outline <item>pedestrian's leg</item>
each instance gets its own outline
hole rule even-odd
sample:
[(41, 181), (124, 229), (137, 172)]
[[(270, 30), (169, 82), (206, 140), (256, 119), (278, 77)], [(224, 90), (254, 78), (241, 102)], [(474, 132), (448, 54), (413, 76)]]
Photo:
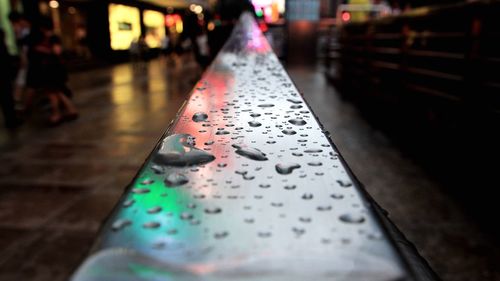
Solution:
[(0, 82), (0, 103), (4, 117), (5, 126), (8, 128), (14, 128), (19, 125), (16, 115), (14, 107), (15, 106), (14, 101), (12, 90), (12, 84), (9, 82), (4, 83)]
[(77, 118), (78, 116), (78, 112), (75, 106), (71, 100), (65, 95), (61, 92), (59, 92), (58, 91), (57, 96), (59, 100), (62, 104), (67, 114), (67, 117), (72, 118)]
[(62, 118), (59, 107), (59, 102), (58, 93), (52, 92), (47, 95), (49, 99), (51, 106), (51, 110), (52, 112), (50, 118), (49, 116), (49, 120), (51, 124), (55, 124), (59, 123), (62, 119)]
[(32, 88), (26, 88), (25, 91), (25, 95), (24, 108), (24, 112), (30, 111), (32, 106), (33, 101), (35, 93), (35, 90)]

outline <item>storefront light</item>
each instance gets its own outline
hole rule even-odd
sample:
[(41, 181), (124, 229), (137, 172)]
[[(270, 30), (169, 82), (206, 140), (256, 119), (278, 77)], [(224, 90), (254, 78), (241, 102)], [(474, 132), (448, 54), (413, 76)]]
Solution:
[(59, 6), (59, 2), (55, 0), (51, 0), (49, 3), (49, 6), (54, 9), (57, 9)]
[(213, 31), (215, 28), (215, 24), (213, 22), (209, 22), (207, 26), (208, 31)]
[(194, 8), (194, 12), (197, 14), (199, 14), (203, 12), (203, 7), (199, 5), (198, 5)]
[(141, 34), (140, 21), (140, 12), (138, 8), (124, 5), (116, 4), (110, 4), (108, 9), (109, 9), (109, 25), (111, 44), (111, 48), (114, 50), (128, 50), (130, 46), (133, 41), (138, 40)]
[(161, 45), (161, 43), (165, 36), (165, 30), (164, 17), (163, 13), (157, 11), (151, 10), (143, 10), (143, 21), (146, 28), (145, 40), (148, 46), (152, 48), (159, 48)]
[(176, 22), (176, 27), (175, 25), (177, 33), (182, 33), (183, 31), (183, 24), (182, 20), (180, 20)]

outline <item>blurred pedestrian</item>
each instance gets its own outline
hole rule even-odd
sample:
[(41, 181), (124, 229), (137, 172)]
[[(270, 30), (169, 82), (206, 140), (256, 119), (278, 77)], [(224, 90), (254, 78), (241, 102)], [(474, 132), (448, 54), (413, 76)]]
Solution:
[(171, 42), (171, 40), (169, 34), (162, 38), (161, 43), (161, 55), (163, 56), (167, 56), (170, 54), (171, 46), (170, 48)]
[(8, 128), (14, 128), (20, 125), (20, 122), (17, 118), (14, 106), (13, 89), (13, 81), (15, 77), (16, 73), (15, 63), (13, 57), (9, 53), (7, 47), (5, 43), (5, 34), (2, 28), (0, 31), (0, 97), (0, 104), (2, 111), (4, 119), (5, 126)]
[(198, 15), (193, 12), (188, 12), (184, 18), (184, 28), (183, 39), (189, 40), (195, 59), (202, 69), (205, 69), (208, 65), (210, 61), (210, 55), (207, 36), (205, 25), (198, 19)]
[(214, 19), (220, 23), (208, 34), (208, 41), (211, 53), (212, 60), (222, 48), (225, 43), (231, 34), (232, 30), (234, 26), (237, 22), (240, 16), (244, 12), (249, 12), (255, 16), (254, 7), (249, 0), (219, 0), (216, 5)]
[(16, 42), (18, 49), (19, 55), (18, 53), (19, 61), (18, 68), (16, 74), (14, 96), (15, 101), (20, 103), (24, 92), (33, 90), (27, 87), (27, 74), (29, 66), (29, 62), (28, 57), (30, 40), (31, 36), (32, 26), (31, 22), (22, 14), (16, 11), (12, 11), (8, 16), (14, 31), (16, 38)]
[[(53, 126), (65, 120), (73, 120), (78, 118), (78, 113), (76, 108), (69, 98), (65, 95), (67, 78), (67, 72), (61, 58), (62, 50), (62, 46), (59, 37), (55, 36), (53, 31), (52, 23), (49, 18), (41, 21), (38, 29), (32, 33), (28, 57), (30, 62), (27, 77), (27, 85), (36, 89), (36, 92), (49, 99), (51, 107), (51, 114), (49, 118), (49, 123)], [(34, 95), (30, 93), (26, 100), (26, 107), (30, 108)], [(64, 114), (60, 112), (62, 107)]]
[(147, 62), (149, 57), (149, 47), (145, 41), (145, 37), (141, 35), (136, 39), (133, 40), (130, 45), (129, 50), (131, 57), (133, 68), (136, 70), (142, 71), (147, 66)]

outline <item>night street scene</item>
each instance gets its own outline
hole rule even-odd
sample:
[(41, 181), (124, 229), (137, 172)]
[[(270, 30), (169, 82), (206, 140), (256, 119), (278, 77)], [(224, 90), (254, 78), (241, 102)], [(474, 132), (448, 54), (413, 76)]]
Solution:
[(500, 281), (499, 179), (500, 163), (500, 0), (41, 0), (0, 0), (0, 281), (418, 281)]

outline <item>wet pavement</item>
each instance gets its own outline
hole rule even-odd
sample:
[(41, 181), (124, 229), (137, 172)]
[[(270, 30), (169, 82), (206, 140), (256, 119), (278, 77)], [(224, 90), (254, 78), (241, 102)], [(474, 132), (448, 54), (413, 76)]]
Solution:
[[(71, 75), (70, 86), (75, 94), (75, 101), (82, 115), (79, 120), (53, 128), (44, 128), (40, 111), (33, 114), (30, 121), (14, 136), (0, 130), (0, 159), (3, 164), (0, 170), (0, 280), (65, 280), (86, 254), (101, 223), (110, 212), (124, 188), (131, 180), (181, 105), (201, 72), (191, 60), (186, 60), (176, 66), (167, 66), (165, 61), (155, 60), (144, 69), (125, 64)], [(354, 172), (379, 204), (390, 212), (392, 219), (416, 246), (444, 280), (500, 280), (498, 248), (465, 213), (459, 204), (449, 198), (445, 189), (404, 153), (399, 150), (383, 133), (375, 129), (365, 120), (354, 106), (340, 99), (334, 88), (327, 83), (320, 68), (290, 68), (290, 74), (346, 159)]]
[(127, 64), (70, 75), (70, 86), (75, 95), (75, 103), (79, 107), (81, 116), (79, 120), (53, 128), (44, 127), (42, 112), (35, 112), (25, 126), (14, 136), (0, 131), (0, 158), (3, 164), (0, 173), (0, 280), (65, 280), (86, 254), (101, 223), (115, 205), (125, 186), (129, 183), (172, 119), (201, 73), (196, 64), (189, 60), (167, 68), (164, 62), (154, 61), (146, 68), (135, 68)]
[[(289, 74), (325, 127), (330, 132), (335, 143), (355, 174), (375, 200), (388, 212), (391, 219), (417, 248), (422, 255), (443, 280), (461, 281), (478, 280), (500, 280), (500, 249), (498, 237), (482, 224), (478, 223), (469, 208), (474, 207), (480, 210), (480, 204), (487, 204), (483, 198), (473, 204), (464, 205), (462, 201), (472, 199), (470, 194), (461, 201), (454, 198), (454, 190), (463, 186), (444, 181), (436, 177), (408, 151), (404, 149), (383, 131), (374, 126), (357, 107), (341, 98), (335, 88), (328, 83), (319, 67), (304, 68), (288, 67)], [(483, 223), (494, 229), (489, 218), (495, 216), (490, 212)], [(414, 140), (413, 145), (419, 145), (419, 140)], [(456, 173), (452, 173), (452, 177), (460, 177)], [(431, 154), (430, 158), (438, 158)], [(439, 170), (434, 172), (439, 175)]]

